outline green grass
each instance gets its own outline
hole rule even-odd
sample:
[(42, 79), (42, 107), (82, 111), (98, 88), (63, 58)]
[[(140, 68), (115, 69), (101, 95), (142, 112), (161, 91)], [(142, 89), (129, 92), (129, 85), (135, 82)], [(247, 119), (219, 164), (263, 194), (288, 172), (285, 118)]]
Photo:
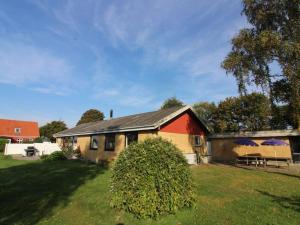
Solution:
[(13, 224), (101, 224), (110, 225), (123, 224), (127, 225), (144, 224), (169, 225), (216, 224), (299, 224), (300, 218), (300, 176), (242, 169), (228, 166), (213, 165), (196, 167), (192, 168), (197, 194), (197, 206), (193, 209), (186, 209), (176, 214), (163, 217), (156, 220), (139, 220), (126, 213), (118, 211), (109, 207), (109, 179), (111, 172), (93, 164), (89, 164), (73, 161), (48, 162), (36, 161), (18, 161), (0, 156), (0, 224), (8, 225)]

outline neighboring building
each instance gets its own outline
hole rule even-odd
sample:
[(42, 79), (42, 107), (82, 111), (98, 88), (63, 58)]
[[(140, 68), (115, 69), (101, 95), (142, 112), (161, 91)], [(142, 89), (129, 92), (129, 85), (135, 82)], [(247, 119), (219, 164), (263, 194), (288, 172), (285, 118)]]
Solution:
[(145, 113), (128, 116), (83, 124), (75, 127), (55, 134), (54, 136), (58, 144), (63, 145), (68, 140), (72, 139), (73, 143), (77, 145), (84, 157), (90, 160), (98, 162), (102, 160), (109, 161), (113, 159), (129, 144), (136, 141), (142, 141), (149, 137), (161, 137), (169, 140), (177, 146), (185, 155), (191, 164), (196, 158), (196, 153), (204, 159), (207, 155), (206, 138), (209, 132), (207, 128), (200, 118), (199, 119), (189, 105), (184, 107), (177, 107)]
[(38, 124), (37, 122), (27, 121), (12, 120), (6, 119), (0, 119), (0, 138), (3, 138), (8, 139), (13, 143), (22, 143), (28, 141), (32, 141), (36, 138), (39, 137), (39, 131)]
[[(291, 158), (295, 162), (300, 162), (300, 131), (296, 130), (275, 130), (271, 131), (261, 131), (233, 133), (218, 134), (210, 135), (209, 140), (211, 148), (212, 158), (213, 161), (225, 161), (229, 162), (235, 160), (237, 156), (248, 155), (260, 155), (266, 157), (282, 157)], [(264, 141), (271, 138), (283, 140), (290, 145), (287, 146), (272, 146), (260, 145)], [(245, 138), (245, 137), (250, 139), (257, 143), (260, 146), (242, 146), (235, 143), (236, 140), (240, 138)]]

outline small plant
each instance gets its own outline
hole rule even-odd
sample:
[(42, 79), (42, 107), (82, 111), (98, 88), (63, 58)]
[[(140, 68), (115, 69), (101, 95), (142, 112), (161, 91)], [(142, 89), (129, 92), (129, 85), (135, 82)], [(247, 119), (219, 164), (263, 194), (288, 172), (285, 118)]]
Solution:
[(62, 150), (62, 153), (66, 156), (64, 157), (71, 158), (72, 157), (74, 152), (73, 147), (72, 145), (65, 145), (67, 146), (63, 146), (61, 150)]
[(192, 185), (192, 179), (190, 170), (187, 161), (181, 152), (171, 143), (160, 138), (148, 139), (141, 143), (135, 143), (128, 146), (118, 157), (113, 167), (113, 174), (111, 180), (111, 205), (116, 208), (125, 210), (133, 214), (137, 217), (142, 218), (148, 217), (155, 218), (160, 215), (174, 213), (179, 210), (186, 207), (191, 207), (194, 203), (194, 195)]
[(73, 152), (73, 154), (77, 159), (80, 158), (81, 158), (81, 152), (79, 147), (77, 147)]
[(65, 160), (67, 159), (63, 152), (61, 151), (56, 151), (54, 152), (49, 155), (45, 155), (41, 156), (41, 160), (42, 159), (46, 161), (56, 161)]
[(0, 153), (3, 153), (5, 148), (5, 146), (8, 142), (8, 140), (4, 139), (0, 139)]
[(12, 158), (12, 156), (10, 155), (3, 155), (1, 152), (0, 155), (0, 159), (5, 160), (11, 160)]

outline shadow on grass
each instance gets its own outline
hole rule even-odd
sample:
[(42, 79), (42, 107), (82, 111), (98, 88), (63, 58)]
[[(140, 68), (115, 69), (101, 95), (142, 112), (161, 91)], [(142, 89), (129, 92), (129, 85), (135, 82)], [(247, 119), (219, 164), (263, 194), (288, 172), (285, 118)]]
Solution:
[(104, 169), (94, 164), (89, 164), (76, 161), (57, 161), (55, 162), (37, 162), (27, 163), (23, 165), (9, 167), (0, 170), (0, 224), (35, 224), (40, 220), (48, 217), (52, 215), (52, 210), (58, 206), (66, 206), (72, 193), (85, 182), (94, 178), (99, 174), (104, 172)]
[(297, 212), (300, 212), (300, 196), (293, 196), (289, 197), (277, 196), (264, 191), (256, 190), (256, 191), (265, 196), (272, 198), (272, 201), (278, 204), (282, 207), (284, 208), (291, 209)]
[(275, 167), (265, 167), (267, 168), (261, 167), (247, 166), (231, 165), (234, 167), (246, 170), (259, 171), (267, 173), (276, 174), (300, 179), (300, 175), (294, 173), (285, 168), (284, 169)]

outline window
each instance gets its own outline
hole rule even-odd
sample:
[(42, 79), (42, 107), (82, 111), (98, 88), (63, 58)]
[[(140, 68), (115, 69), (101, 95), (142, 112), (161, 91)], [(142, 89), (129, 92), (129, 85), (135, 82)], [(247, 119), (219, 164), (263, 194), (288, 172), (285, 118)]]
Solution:
[(93, 135), (92, 137), (91, 135), (90, 144), (90, 149), (93, 150), (97, 150), (98, 148), (98, 141), (99, 137), (95, 135)]
[(201, 137), (199, 135), (195, 135), (194, 138), (194, 145), (197, 146), (201, 146)]
[(18, 138), (17, 141), (18, 143), (22, 143), (23, 141), (23, 139), (22, 138)]
[(115, 147), (115, 134), (109, 134), (105, 136), (105, 151), (114, 151)]
[(14, 130), (16, 134), (20, 134), (21, 132), (21, 128), (15, 128)]
[(130, 132), (132, 133), (127, 133), (126, 136), (126, 144), (125, 142), (126, 146), (127, 146), (133, 143), (138, 141), (138, 133), (136, 132)]
[(72, 139), (73, 146), (74, 145), (78, 144), (77, 143), (77, 136), (73, 136)]

